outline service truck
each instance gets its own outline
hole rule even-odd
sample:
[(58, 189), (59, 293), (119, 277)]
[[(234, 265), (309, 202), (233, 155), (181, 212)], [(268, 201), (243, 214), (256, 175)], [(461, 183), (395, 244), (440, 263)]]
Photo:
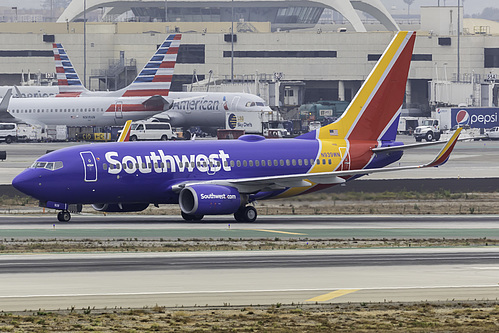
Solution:
[(281, 117), (276, 111), (268, 112), (269, 111), (257, 112), (254, 111), (250, 112), (226, 112), (226, 129), (235, 130), (244, 130), (246, 134), (258, 134), (267, 137), (285, 137), (291, 135), (284, 126)]
[(489, 129), (499, 125), (498, 118), (499, 108), (495, 107), (453, 107), (449, 108), (439, 108), (433, 113), (433, 117), (428, 119), (424, 120), (422, 125), (417, 127), (414, 136), (417, 142), (423, 139), (427, 141), (438, 140), (443, 132), (459, 127), (464, 127), (474, 129)]

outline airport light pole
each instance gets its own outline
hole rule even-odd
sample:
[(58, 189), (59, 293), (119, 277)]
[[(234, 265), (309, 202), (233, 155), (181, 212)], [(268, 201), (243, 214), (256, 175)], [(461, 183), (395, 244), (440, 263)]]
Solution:
[(84, 17), (83, 21), (84, 20), (83, 24), (84, 30), (84, 46), (83, 44), (84, 51), (84, 55), (83, 53), (84, 59), (84, 74), (83, 78), (84, 82), (83, 84), (85, 88), (86, 86), (86, 0), (84, 0), (84, 13), (83, 11)]
[(460, 82), (460, 15), (460, 5), (461, 1), (459, 0), (458, 1), (458, 9), (457, 16), (458, 14), (457, 25), (457, 82)]
[(163, 22), (168, 22), (167, 7), (167, 0), (165, 0), (165, 21)]
[(234, 81), (234, 36), (233, 32), (234, 28), (234, 0), (231, 0), (232, 7), (231, 8), (231, 82), (233, 85)]

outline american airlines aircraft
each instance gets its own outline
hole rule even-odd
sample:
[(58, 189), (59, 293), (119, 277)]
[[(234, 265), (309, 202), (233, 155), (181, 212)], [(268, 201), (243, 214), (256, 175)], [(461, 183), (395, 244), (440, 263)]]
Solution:
[[(260, 96), (244, 93), (202, 92), (170, 92), (168, 96), (175, 101), (170, 109), (154, 116), (159, 120), (168, 122), (174, 127), (181, 127), (188, 128), (192, 126), (215, 127), (225, 127), (225, 113), (239, 111), (273, 111)], [(111, 92), (97, 91), (89, 91), (82, 85), (81, 81), (61, 43), (53, 43), (53, 50), (60, 93), (57, 97), (78, 96), (87, 97), (120, 96), (126, 95), (126, 89)]]
[[(63, 92), (58, 95), (70, 96), (63, 98), (23, 98), (9, 99), (8, 110), (0, 107), (0, 120), (13, 122), (17, 121), (32, 124), (78, 126), (104, 126), (123, 125), (125, 121), (130, 119), (134, 120), (145, 119), (171, 108), (173, 101), (168, 95), (179, 46), (181, 34), (171, 34), (162, 44), (131, 85), (123, 89), (119, 96), (109, 93), (105, 93), (95, 98), (81, 96), (78, 91), (81, 82), (65, 72), (65, 79), (59, 79)], [(60, 54), (61, 64), (65, 64), (64, 58)]]
[(292, 139), (267, 139), (257, 135), (245, 135), (236, 140), (215, 140), (164, 142), (116, 142), (70, 147), (52, 152), (41, 157), (13, 180), (13, 187), (41, 201), (41, 206), (60, 210), (58, 220), (69, 221), (72, 212), (81, 211), (82, 204), (91, 204), (95, 210), (107, 212), (127, 212), (144, 210), (151, 204), (179, 204), (182, 216), (187, 220), (201, 220), (204, 215), (234, 214), (236, 221), (254, 222), (258, 214), (252, 203), (258, 200), (288, 197), (312, 192), (350, 181), (366, 174), (441, 166), (447, 161), (460, 133), (459, 128), (432, 162), (420, 165), (401, 167), (386, 167), (400, 159), (405, 148), (414, 148), (395, 141), (399, 115), (402, 106), (415, 37), (415, 32), (398, 32), (345, 112), (336, 122)]

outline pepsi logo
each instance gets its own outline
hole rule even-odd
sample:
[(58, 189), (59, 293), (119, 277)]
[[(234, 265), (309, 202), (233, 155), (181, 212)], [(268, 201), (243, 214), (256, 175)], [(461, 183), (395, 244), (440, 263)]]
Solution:
[(470, 120), (470, 116), (468, 112), (465, 110), (461, 110), (457, 113), (456, 118), (456, 120), (457, 124), (461, 126), (464, 125), (468, 125)]

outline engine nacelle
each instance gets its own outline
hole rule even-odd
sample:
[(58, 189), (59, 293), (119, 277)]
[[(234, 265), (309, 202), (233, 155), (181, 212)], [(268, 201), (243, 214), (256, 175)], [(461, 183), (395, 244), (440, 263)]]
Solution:
[(92, 204), (91, 207), (97, 211), (108, 212), (136, 212), (145, 210), (149, 205), (149, 203), (130, 203), (126, 204)]
[(199, 185), (194, 185), (183, 188), (179, 196), (179, 202), (181, 210), (186, 214), (195, 215), (215, 215), (232, 214), (236, 212), (242, 204), (241, 200), (241, 196), (236, 188), (218, 185), (201, 184)]

